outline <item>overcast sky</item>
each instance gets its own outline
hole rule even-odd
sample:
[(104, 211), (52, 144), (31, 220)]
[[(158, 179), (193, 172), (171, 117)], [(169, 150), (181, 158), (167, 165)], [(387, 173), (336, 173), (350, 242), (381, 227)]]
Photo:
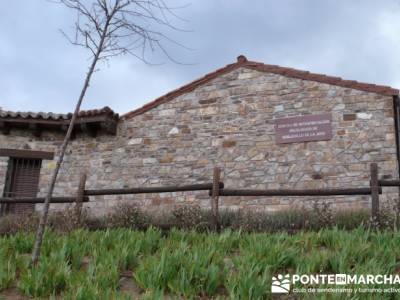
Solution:
[[(170, 32), (171, 37), (193, 50), (187, 50), (171, 45), (166, 45), (171, 55), (188, 65), (175, 64), (157, 53), (154, 62), (163, 62), (163, 65), (147, 65), (131, 56), (113, 58), (108, 65), (101, 65), (101, 70), (95, 74), (82, 108), (87, 109), (109, 106), (119, 113), (124, 113), (140, 106), (207, 73), (235, 61), (238, 54), (244, 54), (250, 60), (296, 68), (371, 83), (389, 85), (396, 88), (400, 88), (400, 1), (332, 0), (251, 0), (187, 0), (188, 6), (177, 13), (188, 22), (176, 21), (176, 25), (190, 30), (190, 32)], [(59, 29), (69, 30), (74, 21), (74, 16), (65, 7), (43, 0), (3, 0), (3, 5), (0, 14), (0, 107), (10, 110), (67, 112), (72, 110), (80, 90), (89, 63), (87, 50), (70, 45), (60, 33)], [(166, 1), (173, 4), (178, 1)]]

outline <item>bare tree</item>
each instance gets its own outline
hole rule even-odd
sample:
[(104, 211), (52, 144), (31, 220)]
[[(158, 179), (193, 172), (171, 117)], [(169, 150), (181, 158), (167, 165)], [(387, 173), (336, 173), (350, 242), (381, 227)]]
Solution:
[(174, 30), (182, 30), (172, 25), (170, 18), (177, 17), (174, 13), (174, 8), (167, 6), (163, 0), (94, 0), (90, 1), (80, 0), (60, 0), (52, 2), (60, 3), (71, 9), (77, 13), (77, 19), (75, 24), (73, 37), (63, 33), (72, 44), (84, 47), (90, 51), (92, 60), (66, 134), (60, 150), (56, 166), (53, 172), (36, 235), (35, 243), (32, 255), (32, 264), (36, 265), (40, 256), (41, 247), (44, 233), (47, 222), (50, 202), (58, 175), (73, 128), (92, 76), (96, 69), (97, 64), (114, 56), (130, 54), (147, 63), (145, 55), (147, 49), (154, 50), (161, 50), (170, 60), (175, 61), (164, 47), (163, 43), (167, 41), (178, 44), (161, 32), (162, 27)]

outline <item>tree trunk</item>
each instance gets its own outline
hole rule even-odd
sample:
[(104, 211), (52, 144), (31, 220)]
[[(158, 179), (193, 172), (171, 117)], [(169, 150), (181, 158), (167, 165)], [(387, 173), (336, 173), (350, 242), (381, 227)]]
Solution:
[(91, 77), (93, 74), (103, 48), (104, 41), (106, 36), (109, 23), (110, 19), (108, 19), (103, 30), (101, 40), (96, 53), (93, 58), (91, 65), (88, 72), (82, 89), (80, 94), (79, 99), (76, 105), (75, 110), (70, 122), (66, 135), (62, 144), (55, 168), (52, 175), (48, 192), (45, 199), (43, 211), (40, 220), (36, 234), (36, 237), (34, 247), (32, 254), (32, 264), (35, 266), (37, 263), (40, 256), (41, 247), (44, 233), (47, 222), (49, 210), (50, 202), (54, 189), (57, 178), (66, 150), (69, 141), (73, 130), (74, 124), (78, 115), (80, 108), (90, 82)]

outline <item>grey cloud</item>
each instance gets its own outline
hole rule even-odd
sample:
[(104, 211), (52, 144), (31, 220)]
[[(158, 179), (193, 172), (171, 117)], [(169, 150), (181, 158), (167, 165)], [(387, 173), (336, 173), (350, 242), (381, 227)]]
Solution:
[[(166, 45), (172, 56), (181, 61), (195, 64), (182, 65), (170, 63), (159, 52), (148, 55), (155, 61), (166, 62), (159, 66), (148, 66), (130, 56), (119, 57), (111, 60), (109, 65), (101, 65), (101, 69), (94, 77), (83, 107), (92, 108), (107, 105), (122, 113), (138, 107), (159, 96), (211, 71), (234, 61), (238, 54), (245, 54), (249, 59), (343, 77), (349, 79), (400, 87), (400, 77), (398, 73), (400, 59), (397, 54), (400, 49), (400, 6), (398, 1), (343, 1), (292, 0), (274, 1), (205, 0), (191, 2), (188, 7), (178, 12), (188, 23), (177, 22), (181, 27), (190, 28), (192, 32), (170, 32), (172, 38), (193, 49), (189, 51), (171, 44)], [(7, 9), (0, 11), (0, 106), (14, 110), (37, 110), (62, 112), (71, 111), (79, 93), (88, 63), (88, 54), (82, 49), (69, 45), (59, 32), (59, 28), (69, 29), (73, 21), (73, 15), (63, 7), (44, 1), (13, 0), (8, 2)]]

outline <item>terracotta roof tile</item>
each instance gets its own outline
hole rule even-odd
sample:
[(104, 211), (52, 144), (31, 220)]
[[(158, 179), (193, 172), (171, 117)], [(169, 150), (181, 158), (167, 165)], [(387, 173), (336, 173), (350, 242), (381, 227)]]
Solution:
[(203, 84), (208, 82), (216, 78), (221, 75), (225, 74), (241, 67), (247, 68), (263, 72), (271, 73), (299, 79), (319, 82), (358, 90), (390, 96), (396, 96), (399, 94), (399, 90), (386, 86), (358, 82), (353, 80), (344, 80), (339, 77), (329, 76), (322, 74), (311, 73), (306, 71), (274, 65), (270, 65), (252, 61), (248, 61), (245, 56), (241, 55), (237, 58), (237, 63), (230, 64), (213, 72), (209, 73), (202, 77), (168, 93), (146, 104), (142, 107), (129, 112), (123, 115), (122, 118), (130, 118), (142, 114), (159, 105), (191, 91)]
[[(16, 112), (10, 111), (0, 110), (0, 118), (12, 118), (31, 119), (54, 120), (68, 120), (72, 118), (72, 113), (64, 114), (60, 114), (49, 112), (50, 113), (40, 112), (22, 112), (18, 111)], [(102, 115), (109, 116), (113, 118), (118, 119), (119, 115), (114, 112), (110, 107), (104, 107), (100, 109), (86, 110), (80, 110), (78, 117), (81, 118), (87, 117), (98, 116)]]

